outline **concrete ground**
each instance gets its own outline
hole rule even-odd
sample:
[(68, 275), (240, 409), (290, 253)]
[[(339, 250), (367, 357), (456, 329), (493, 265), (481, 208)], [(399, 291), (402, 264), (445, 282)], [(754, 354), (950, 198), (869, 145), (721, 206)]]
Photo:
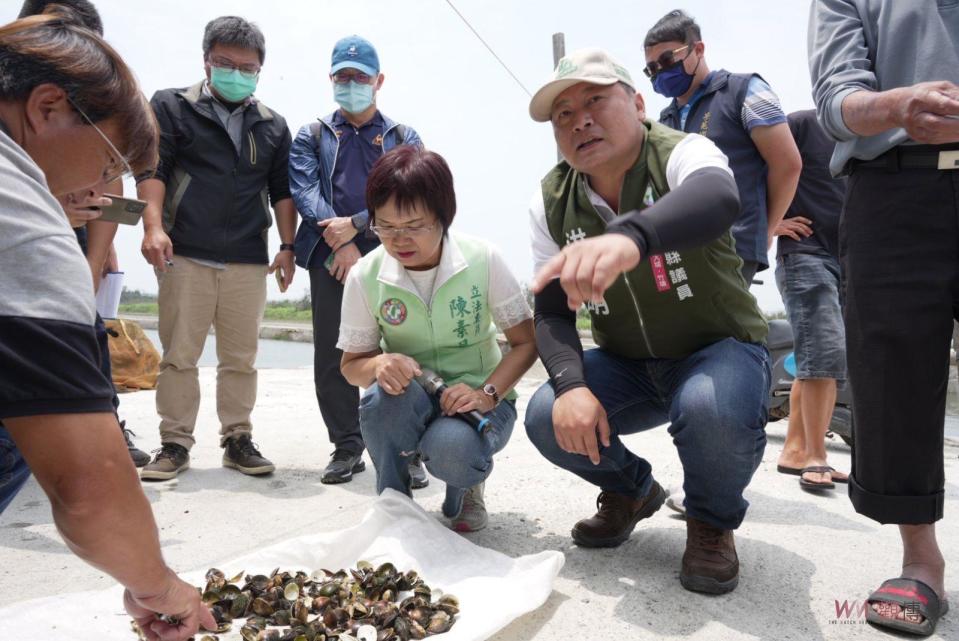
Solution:
[[(589, 641), (611, 639), (765, 639), (798, 640), (887, 638), (864, 623), (855, 607), (883, 580), (896, 575), (899, 564), (897, 531), (854, 514), (843, 487), (825, 498), (800, 491), (795, 478), (774, 471), (786, 424), (770, 424), (767, 453), (746, 495), (752, 505), (736, 540), (742, 567), (740, 588), (728, 596), (707, 597), (682, 590), (677, 577), (685, 540), (685, 523), (665, 508), (641, 524), (628, 542), (613, 550), (579, 549), (568, 538), (573, 522), (594, 512), (596, 490), (542, 460), (525, 436), (520, 420), (486, 487), (490, 524), (487, 530), (467, 536), (475, 543), (515, 556), (554, 548), (566, 554), (566, 563), (546, 604), (498, 633), (496, 641), (580, 639)], [(205, 568), (269, 543), (298, 535), (356, 524), (375, 498), (373, 466), (346, 485), (324, 486), (318, 480), (330, 450), (314, 397), (311, 369), (261, 371), (259, 403), (254, 414), (255, 439), (279, 469), (267, 478), (249, 478), (221, 467), (214, 402), (214, 369), (201, 368), (203, 399), (191, 469), (172, 482), (143, 485), (159, 522), (166, 559), (178, 570)], [(30, 598), (111, 586), (112, 580), (79, 561), (67, 551), (51, 522), (49, 505), (33, 480), (0, 519), (0, 607)], [(959, 460), (959, 447), (952, 441), (946, 447), (946, 520), (938, 529), (952, 577), (946, 582), (954, 604), (959, 605)], [(681, 467), (665, 428), (626, 438), (629, 446), (649, 459), (660, 482), (667, 487), (681, 483)], [(121, 414), (139, 435), (138, 444), (146, 451), (158, 446), (153, 392), (121, 396)], [(436, 480), (414, 497), (438, 516), (443, 486)], [(934, 639), (959, 639), (959, 614), (947, 615)], [(848, 471), (849, 451), (843, 444), (830, 447), (830, 463)], [(534, 375), (522, 382), (520, 409), (542, 379)]]

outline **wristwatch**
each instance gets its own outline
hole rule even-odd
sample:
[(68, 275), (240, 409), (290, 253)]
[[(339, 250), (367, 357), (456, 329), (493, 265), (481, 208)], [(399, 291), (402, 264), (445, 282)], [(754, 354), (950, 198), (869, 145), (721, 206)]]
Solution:
[(296, 249), (295, 248), (294, 244), (288, 243), (281, 243), (279, 247), (279, 251), (293, 251)]
[(482, 390), (485, 394), (493, 399), (494, 405), (494, 409), (500, 401), (500, 397), (496, 387), (492, 384), (487, 383), (483, 386)]

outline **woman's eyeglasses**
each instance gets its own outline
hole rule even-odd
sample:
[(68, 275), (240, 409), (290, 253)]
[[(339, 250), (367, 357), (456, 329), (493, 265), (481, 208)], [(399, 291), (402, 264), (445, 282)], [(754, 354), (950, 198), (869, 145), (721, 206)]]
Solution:
[(81, 117), (84, 121), (96, 131), (109, 148), (110, 164), (104, 169), (103, 176), (104, 183), (108, 184), (125, 176), (133, 176), (133, 170), (123, 155), (110, 140), (106, 135), (86, 114), (76, 103), (73, 99), (68, 97), (68, 100), (73, 108)]
[(435, 229), (436, 224), (429, 224), (431, 225), (404, 227), (394, 227), (372, 226), (370, 228), (379, 238), (395, 238), (400, 236), (409, 237), (414, 237), (421, 236)]

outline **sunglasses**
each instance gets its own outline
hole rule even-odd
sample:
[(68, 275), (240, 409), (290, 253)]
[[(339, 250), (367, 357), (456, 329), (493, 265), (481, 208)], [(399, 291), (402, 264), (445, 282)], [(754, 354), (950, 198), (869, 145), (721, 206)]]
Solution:
[(682, 59), (677, 60), (675, 55), (695, 45), (697, 43), (690, 43), (676, 49), (662, 53), (657, 60), (650, 61), (643, 70), (644, 73), (648, 78), (653, 79), (664, 70), (669, 68), (680, 62), (682, 62), (690, 55), (691, 51), (686, 54)]

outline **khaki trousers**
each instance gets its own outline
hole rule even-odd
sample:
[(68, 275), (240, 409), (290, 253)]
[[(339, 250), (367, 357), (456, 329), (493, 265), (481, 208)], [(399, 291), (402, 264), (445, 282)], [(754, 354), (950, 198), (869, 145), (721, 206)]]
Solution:
[(173, 256), (173, 266), (159, 275), (159, 334), (163, 350), (157, 384), (156, 405), (161, 421), (159, 429), (162, 443), (175, 443), (189, 450), (195, 442), (193, 434), (200, 402), (197, 364), (211, 326), (215, 329), (217, 358), (217, 411), (220, 422), (221, 445), (230, 437), (251, 433), (252, 427), (250, 417), (257, 395), (257, 373), (255, 367), (259, 331), (265, 305), (267, 266), (232, 263), (221, 269), (200, 264), (180, 256)]

